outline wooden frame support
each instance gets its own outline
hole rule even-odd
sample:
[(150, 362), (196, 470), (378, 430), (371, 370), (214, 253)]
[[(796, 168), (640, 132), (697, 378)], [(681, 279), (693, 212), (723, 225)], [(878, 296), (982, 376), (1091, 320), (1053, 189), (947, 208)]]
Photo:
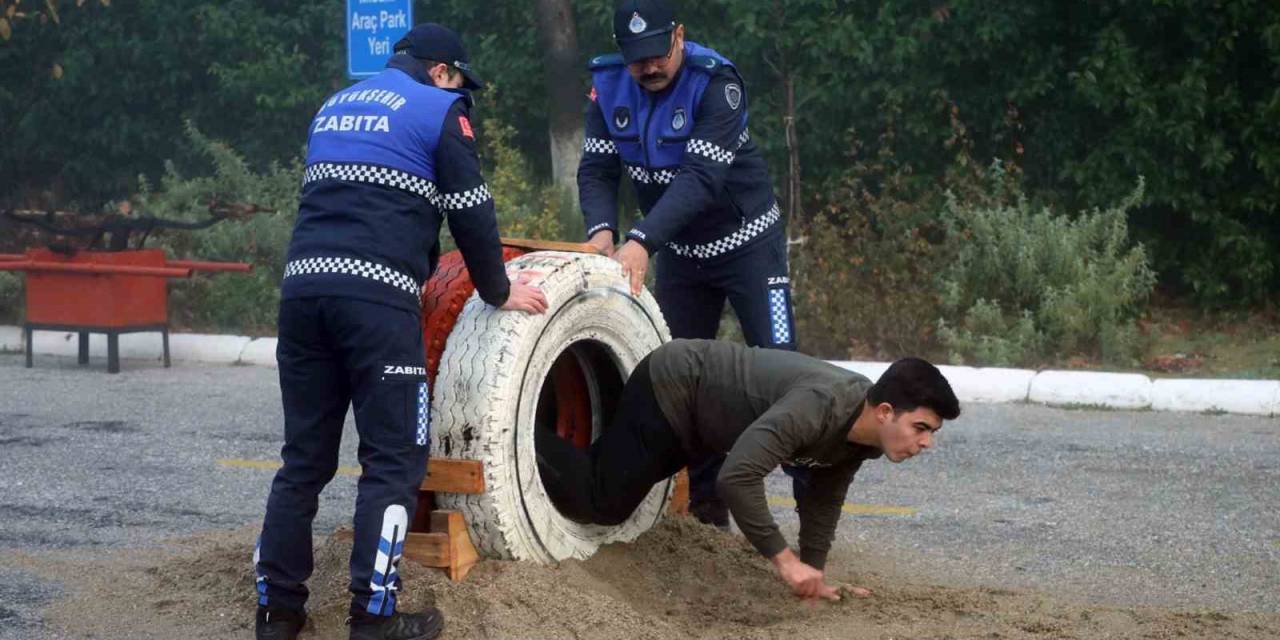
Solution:
[(601, 254), (594, 246), (588, 243), (579, 243), (504, 237), (500, 237), (500, 243), (504, 246), (512, 247), (534, 251), (545, 250), (597, 254)]
[(686, 468), (680, 470), (675, 477), (675, 485), (672, 492), (668, 509), (668, 513), (672, 515), (689, 515), (690, 486), (689, 482), (688, 469)]
[(483, 466), (481, 461), (431, 457), (428, 462), (426, 475), (420, 487), (421, 491), (470, 494), (482, 494), (485, 490)]
[[(463, 514), (457, 511), (436, 510), (430, 513), (430, 532), (408, 532), (403, 546), (403, 557), (423, 565), (444, 570), (452, 582), (461, 582), (480, 558), (470, 538)], [(333, 534), (339, 539), (353, 540), (353, 530), (342, 529)]]
[(480, 558), (470, 538), (463, 514), (457, 511), (445, 511), (437, 510), (430, 513), (431, 531), (427, 533), (409, 531), (404, 546), (404, 557), (424, 565), (443, 569), (452, 581), (460, 583)]
[(479, 461), (433, 457), (428, 460), (427, 472), (420, 487), (419, 511), (429, 510), (429, 515), (425, 520), (420, 512), (407, 534), (403, 553), (404, 557), (424, 565), (443, 569), (451, 580), (457, 582), (462, 580), (480, 558), (474, 546), (464, 516), (460, 511), (434, 510), (436, 493), (482, 494), (485, 490), (483, 463)]

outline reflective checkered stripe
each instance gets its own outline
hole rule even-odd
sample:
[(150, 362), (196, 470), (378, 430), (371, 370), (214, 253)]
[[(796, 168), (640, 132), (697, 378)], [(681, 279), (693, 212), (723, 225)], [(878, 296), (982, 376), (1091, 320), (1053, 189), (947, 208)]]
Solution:
[(679, 170), (669, 169), (656, 170), (651, 172), (641, 166), (627, 164), (625, 167), (628, 175), (635, 182), (645, 184), (649, 184), (653, 183), (665, 185), (673, 181)]
[(770, 322), (773, 341), (775, 345), (786, 345), (792, 341), (792, 333), (791, 314), (789, 296), (789, 288), (781, 285), (768, 289), (768, 298)]
[(776, 201), (771, 208), (764, 214), (748, 222), (738, 230), (729, 235), (708, 243), (690, 245), (671, 243), (666, 244), (677, 256), (705, 259), (719, 256), (734, 250), (756, 237), (762, 234), (781, 219), (781, 212)]
[(588, 137), (584, 139), (583, 151), (586, 153), (609, 154), (617, 154), (618, 150), (616, 145), (612, 140)]
[(325, 163), (316, 163), (305, 167), (303, 185), (328, 179), (376, 184), (406, 191), (425, 198), (434, 204), (437, 198), (438, 190), (434, 183), (424, 178), (391, 168), (373, 165)]
[(737, 146), (739, 149), (748, 142), (750, 141), (750, 135), (748, 129), (744, 128), (737, 141)]
[(388, 284), (415, 296), (419, 296), (421, 287), (412, 277), (383, 265), (356, 259), (332, 257), (315, 257), (296, 260), (287, 263), (284, 273), (284, 278), (318, 274), (336, 274), (356, 276)]
[(424, 446), (428, 444), (430, 435), (429, 399), (428, 386), (427, 382), (420, 382), (418, 386), (417, 395), (417, 425), (416, 438), (415, 442), (417, 446)]
[(253, 563), (255, 571), (255, 576), (256, 590), (258, 594), (258, 604), (266, 607), (269, 603), (267, 592), (267, 587), (266, 576), (262, 571), (259, 565), (261, 552), (261, 536), (259, 535), (255, 544), (255, 548), (253, 554)]
[(447, 193), (440, 193), (437, 204), (439, 208), (446, 213), (478, 206), (492, 199), (491, 194), (486, 184), (481, 184), (480, 186), (463, 192)]
[(380, 538), (374, 561), (370, 585), (371, 595), (365, 611), (374, 615), (390, 616), (396, 609), (396, 593), (399, 589), (398, 561), (400, 561), (407, 532), (408, 519), (405, 507), (393, 504), (384, 511)]
[(727, 164), (732, 164), (735, 156), (735, 153), (706, 140), (696, 139), (691, 139), (686, 145), (686, 153), (690, 153), (708, 158), (716, 162)]

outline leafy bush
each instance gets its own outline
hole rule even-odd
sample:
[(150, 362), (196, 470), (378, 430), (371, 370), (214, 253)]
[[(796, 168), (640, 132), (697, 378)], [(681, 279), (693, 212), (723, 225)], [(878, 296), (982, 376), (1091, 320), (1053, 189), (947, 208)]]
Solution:
[(288, 165), (272, 164), (260, 174), (249, 168), (242, 156), (223, 143), (209, 139), (189, 124), (186, 131), (193, 148), (203, 154), (211, 164), (212, 175), (188, 178), (180, 175), (170, 162), (156, 190), (143, 178), (136, 199), (140, 209), (154, 216), (194, 221), (206, 217), (211, 206), (253, 204), (262, 210), (242, 218), (225, 220), (204, 230), (161, 233), (156, 244), (167, 249), (171, 256), (204, 260), (246, 262), (254, 265), (252, 273), (199, 273), (188, 280), (174, 282), (171, 287), (170, 319), (177, 327), (200, 330), (244, 332), (252, 335), (274, 334), (279, 282), (283, 273), (284, 259), (297, 209), (297, 200), (302, 168), (296, 160)]
[(896, 124), (899, 113), (888, 109), (882, 114), (884, 129), (871, 156), (862, 158), (862, 148), (855, 139), (847, 172), (820, 190), (808, 221), (792, 219), (789, 230), (793, 239), (790, 255), (800, 348), (820, 357), (891, 359), (907, 355), (932, 356), (939, 352), (936, 331), (940, 299), (935, 276), (947, 266), (950, 250), (938, 215), (947, 188), (973, 202), (986, 202), (987, 182), (982, 170), (969, 159), (967, 131), (953, 112), (951, 124), (953, 133), (947, 144), (953, 160), (941, 181), (918, 176), (912, 163), (903, 160), (894, 152), (899, 146)]
[[(1140, 347), (1134, 319), (1156, 283), (1144, 247), (1130, 243), (1126, 215), (1143, 199), (1142, 181), (1130, 195), (1116, 205), (1071, 216), (1056, 215), (1047, 207), (1034, 207), (1018, 189), (1009, 194), (1011, 199), (995, 206), (977, 206), (961, 202), (953, 193), (948, 195), (943, 217), (954, 253), (950, 267), (939, 272), (942, 318), (938, 321), (939, 337), (954, 361), (994, 365), (1034, 365), (1046, 358), (1081, 355), (1098, 356), (1114, 363), (1132, 360)], [(990, 173), (997, 180), (1005, 173), (997, 163)]]
[[(494, 198), (500, 232), (502, 236), (554, 240), (582, 237), (581, 218), (568, 199), (553, 186), (537, 179), (528, 160), (513, 144), (514, 127), (493, 119), (483, 120), (480, 154), (486, 181)], [(576, 234), (568, 227), (577, 220)]]
[(17, 324), (21, 319), (21, 311), (24, 305), (23, 301), (24, 293), (23, 285), (24, 279), (20, 274), (12, 272), (0, 272), (0, 324)]

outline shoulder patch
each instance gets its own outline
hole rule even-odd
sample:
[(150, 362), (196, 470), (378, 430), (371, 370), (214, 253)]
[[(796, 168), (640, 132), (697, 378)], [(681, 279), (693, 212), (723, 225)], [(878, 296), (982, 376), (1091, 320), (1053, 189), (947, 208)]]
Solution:
[(621, 53), (613, 53), (611, 54), (603, 54), (593, 57), (588, 64), (588, 69), (592, 70), (612, 66), (618, 66), (624, 63)]
[(473, 140), (475, 139), (471, 125), (466, 115), (459, 115), (458, 119), (462, 134), (464, 136)]
[(732, 110), (737, 110), (741, 104), (742, 94), (741, 87), (735, 83), (732, 83), (725, 85), (725, 98), (727, 103)]
[(719, 60), (711, 56), (697, 55), (691, 55), (687, 57), (687, 62), (691, 67), (698, 68), (711, 72), (721, 66)]

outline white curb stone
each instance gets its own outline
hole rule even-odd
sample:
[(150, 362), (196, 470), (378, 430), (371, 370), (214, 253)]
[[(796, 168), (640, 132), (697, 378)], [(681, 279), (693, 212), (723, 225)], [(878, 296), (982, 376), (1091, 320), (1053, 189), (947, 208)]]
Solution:
[(25, 348), (23, 341), (23, 333), (20, 327), (12, 326), (0, 326), (0, 352), (23, 352)]
[[(196, 361), (228, 364), (237, 362), (251, 339), (244, 336), (170, 333), (171, 360)], [(163, 335), (157, 331), (128, 333), (119, 335), (120, 358), (127, 360), (161, 360), (163, 356)], [(73, 331), (44, 331), (38, 330), (33, 333), (33, 350), (34, 354), (68, 357), (76, 357), (78, 353), (78, 333)], [(89, 357), (94, 358), (105, 358), (107, 354), (107, 335), (100, 333), (89, 333)], [(17, 334), (12, 350), (19, 351), (23, 349), (21, 342), (21, 328), (13, 327)], [(7, 350), (9, 327), (0, 327), (0, 340)]]
[(274, 338), (256, 338), (246, 345), (239, 358), (241, 364), (269, 367), (269, 368), (277, 368), (276, 351), (278, 340)]
[(979, 368), (943, 365), (938, 367), (950, 384), (959, 399), (963, 402), (992, 403), (1023, 402), (1027, 400), (1031, 382), (1036, 375), (1036, 371), (1016, 369), (996, 368)]
[[(1051, 405), (1085, 405), (1124, 409), (1151, 409), (1165, 411), (1223, 411), (1234, 414), (1280, 416), (1280, 380), (1161, 379), (1153, 382), (1145, 375), (1074, 371), (1034, 371), (1014, 369), (943, 366), (939, 366), (962, 402), (997, 403), (1026, 401)], [(275, 352), (278, 339), (227, 335), (171, 334), (171, 357), (177, 360), (276, 367)], [(162, 340), (159, 332), (121, 334), (119, 356), (123, 359), (161, 360)], [(33, 350), (36, 354), (75, 357), (78, 351), (77, 332), (37, 331), (33, 335)], [(877, 381), (891, 363), (862, 361), (830, 361), (837, 366)], [(0, 325), (0, 351), (20, 352), (24, 350), (22, 327)], [(90, 334), (90, 357), (106, 357), (106, 337), (102, 334)]]
[(172, 359), (177, 360), (232, 364), (238, 361), (242, 352), (252, 339), (246, 336), (213, 335), (201, 334), (171, 334), (170, 343)]
[[(162, 333), (158, 332), (138, 332), (119, 335), (119, 358), (126, 360), (161, 360), (163, 353)], [(78, 357), (78, 333), (63, 331), (44, 331), (36, 330), (33, 334), (33, 350), (34, 354), (68, 357)], [(94, 358), (105, 358), (107, 354), (107, 341), (105, 333), (89, 333), (89, 357)]]
[(1280, 395), (1280, 381), (1262, 380), (1202, 380), (1162, 379), (1154, 381), (1152, 392), (1152, 409), (1164, 411), (1224, 411), (1229, 413), (1268, 416), (1276, 413), (1276, 400)]
[(1083, 405), (1122, 409), (1141, 409), (1151, 407), (1152, 382), (1147, 376), (1138, 374), (1062, 371), (1042, 371), (1032, 378), (1028, 398), (1032, 402), (1058, 406), (1071, 405)]
[(874, 383), (884, 372), (889, 367), (890, 363), (864, 361), (828, 361), (832, 364), (841, 368), (861, 374), (867, 377)]

